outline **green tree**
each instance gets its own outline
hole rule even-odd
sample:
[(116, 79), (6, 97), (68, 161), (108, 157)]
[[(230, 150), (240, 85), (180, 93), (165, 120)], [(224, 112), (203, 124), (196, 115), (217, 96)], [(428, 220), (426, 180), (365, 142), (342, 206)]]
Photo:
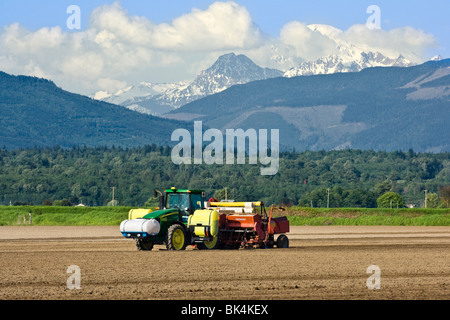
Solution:
[(391, 182), (386, 180), (387, 181), (384, 181), (375, 185), (373, 189), (373, 191), (375, 195), (377, 198), (388, 192), (392, 190), (392, 186)]
[(147, 208), (151, 208), (160, 206), (159, 205), (159, 199), (157, 197), (153, 197), (153, 196), (151, 197), (146, 201), (144, 205)]
[(55, 200), (53, 204), (55, 206), (71, 206), (71, 204), (69, 200), (68, 199), (65, 199), (61, 200)]
[(214, 198), (215, 198), (220, 201), (223, 200), (227, 199), (228, 200), (239, 200), (235, 197), (237, 197), (237, 191), (231, 188), (222, 188), (224, 189), (217, 190), (214, 194)]
[(117, 200), (112, 200), (108, 202), (107, 205), (108, 206), (119, 206), (119, 201)]
[(449, 208), (450, 206), (450, 184), (449, 186), (445, 186), (443, 187), (439, 190), (441, 202), (443, 207)]
[(404, 205), (403, 198), (398, 194), (394, 192), (387, 192), (378, 198), (377, 201), (378, 208), (399, 208), (404, 207)]
[(428, 193), (426, 198), (427, 202), (427, 208), (438, 208), (439, 204), (439, 199), (437, 194), (435, 193)]

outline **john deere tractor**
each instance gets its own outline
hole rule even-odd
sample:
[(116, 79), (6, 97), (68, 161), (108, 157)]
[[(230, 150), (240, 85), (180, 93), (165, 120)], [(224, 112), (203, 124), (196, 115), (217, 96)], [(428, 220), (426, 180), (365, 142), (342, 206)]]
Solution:
[[(130, 210), (129, 219), (122, 222), (119, 229), (125, 238), (135, 239), (138, 250), (152, 250), (155, 244), (165, 244), (168, 250), (183, 250), (189, 245), (196, 245), (199, 250), (212, 250), (222, 248), (274, 248), (288, 248), (289, 242), (285, 234), (289, 232), (289, 220), (285, 217), (272, 217), (272, 209), (269, 216), (266, 212), (263, 202), (220, 202), (212, 198), (205, 205), (205, 196), (203, 191), (197, 190), (179, 190), (172, 188), (162, 193), (155, 190), (155, 197), (159, 197), (159, 209), (155, 211), (144, 209)], [(275, 242), (274, 235), (280, 235)]]
[[(218, 226), (218, 214), (210, 210), (204, 210), (205, 195), (203, 191), (197, 190), (189, 190), (172, 188), (162, 193), (155, 189), (155, 197), (158, 197), (160, 203), (159, 210), (151, 212), (147, 209), (144, 216), (136, 218), (131, 218), (122, 222), (120, 226), (120, 231), (125, 238), (135, 239), (138, 250), (152, 250), (155, 244), (165, 244), (168, 250), (184, 250), (188, 244), (197, 244), (199, 249), (212, 249), (217, 243), (218, 230), (211, 230), (211, 225)], [(202, 230), (195, 233), (191, 232), (188, 224), (193, 217), (195, 211), (197, 219), (203, 219)], [(217, 221), (211, 221), (211, 219), (217, 219)], [(132, 211), (129, 216), (133, 216)]]

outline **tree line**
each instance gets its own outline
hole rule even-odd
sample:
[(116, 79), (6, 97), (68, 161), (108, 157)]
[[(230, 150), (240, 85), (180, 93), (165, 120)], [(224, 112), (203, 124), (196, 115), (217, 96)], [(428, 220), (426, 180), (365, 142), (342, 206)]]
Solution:
[(0, 149), (0, 205), (78, 205), (101, 206), (111, 204), (114, 187), (116, 203), (127, 206), (143, 206), (152, 197), (154, 188), (159, 190), (173, 187), (205, 190), (208, 196), (224, 197), (226, 191), (227, 199), (242, 200), (261, 200), (268, 204), (293, 205), (320, 207), (365, 207), (370, 208), (379, 206), (378, 199), (389, 191), (401, 196), (402, 202), (388, 200), (392, 207), (408, 205), (418, 207), (449, 206), (450, 192), (450, 153), (417, 153), (412, 150), (390, 152), (353, 150), (305, 152), (290, 151), (281, 153), (279, 173), (274, 176), (260, 176), (260, 166), (248, 165), (175, 165), (171, 159), (171, 148), (153, 145), (136, 148), (105, 147), (41, 148), (13, 150)]

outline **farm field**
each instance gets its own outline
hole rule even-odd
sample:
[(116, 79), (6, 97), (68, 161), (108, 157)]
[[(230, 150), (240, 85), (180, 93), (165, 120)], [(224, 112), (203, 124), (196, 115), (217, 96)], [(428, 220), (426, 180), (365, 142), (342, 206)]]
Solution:
[[(406, 300), (450, 299), (450, 227), (325, 226), (319, 227), (291, 227), (289, 249), (201, 251), (189, 247), (184, 252), (169, 252), (162, 246), (156, 246), (152, 252), (138, 252), (133, 241), (122, 238), (117, 227), (49, 227), (33, 226), (11, 227), (0, 227), (0, 300), (207, 300), (392, 300)], [(67, 289), (68, 266), (79, 266), (81, 274), (81, 290), (71, 290)], [(372, 273), (367, 273), (368, 266), (377, 265), (381, 272), (379, 289), (369, 290), (366, 283)]]

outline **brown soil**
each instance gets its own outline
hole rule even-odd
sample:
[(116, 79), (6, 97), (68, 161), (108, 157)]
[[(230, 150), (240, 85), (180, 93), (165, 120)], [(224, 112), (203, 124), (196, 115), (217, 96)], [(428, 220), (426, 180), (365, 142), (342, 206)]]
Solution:
[[(233, 250), (227, 251), (199, 251), (190, 247), (184, 252), (166, 252), (163, 246), (156, 246), (152, 252), (138, 252), (133, 241), (122, 238), (117, 227), (0, 227), (0, 300), (28, 299), (33, 300), (114, 300), (118, 299), (181, 300), (282, 300), (319, 299), (450, 299), (450, 227), (293, 227), (290, 234), (290, 249)], [(367, 268), (372, 265), (378, 265), (381, 271), (381, 290), (368, 290), (366, 283), (368, 277)], [(81, 271), (81, 290), (71, 290), (67, 289), (67, 267), (77, 265)]]

